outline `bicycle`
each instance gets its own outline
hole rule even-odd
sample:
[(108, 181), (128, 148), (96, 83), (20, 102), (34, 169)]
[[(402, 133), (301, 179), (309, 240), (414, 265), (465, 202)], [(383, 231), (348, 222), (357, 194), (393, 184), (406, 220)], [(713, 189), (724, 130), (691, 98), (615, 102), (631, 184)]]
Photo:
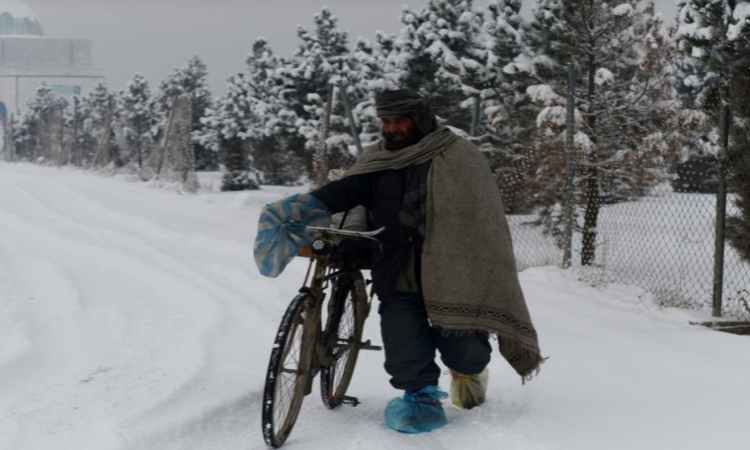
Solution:
[[(320, 233), (311, 245), (303, 249), (297, 256), (311, 258), (304, 284), (283, 315), (272, 350), (267, 373), (263, 399), (262, 425), (264, 438), (268, 446), (275, 448), (282, 446), (289, 436), (296, 421), (304, 398), (312, 392), (312, 385), (317, 373), (321, 374), (321, 396), (326, 407), (333, 409), (343, 404), (356, 406), (360, 403), (357, 398), (346, 395), (360, 350), (382, 350), (382, 348), (362, 341), (363, 326), (371, 308), (372, 296), (367, 296), (366, 283), (361, 271), (369, 267), (369, 259), (361, 255), (361, 242), (374, 241), (383, 228), (370, 232), (359, 232), (328, 228), (310, 227), (306, 229)], [(322, 313), (329, 286), (330, 290), (325, 328), (322, 327)]]

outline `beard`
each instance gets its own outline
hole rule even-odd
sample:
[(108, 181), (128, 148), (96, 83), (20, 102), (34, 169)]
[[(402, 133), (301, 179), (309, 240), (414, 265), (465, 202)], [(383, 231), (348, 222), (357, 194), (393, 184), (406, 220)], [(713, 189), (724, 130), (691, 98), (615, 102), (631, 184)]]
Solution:
[(389, 133), (381, 132), (385, 140), (385, 149), (390, 150), (400, 150), (415, 144), (419, 142), (424, 136), (418, 128), (414, 128), (411, 133), (406, 134), (401, 132)]

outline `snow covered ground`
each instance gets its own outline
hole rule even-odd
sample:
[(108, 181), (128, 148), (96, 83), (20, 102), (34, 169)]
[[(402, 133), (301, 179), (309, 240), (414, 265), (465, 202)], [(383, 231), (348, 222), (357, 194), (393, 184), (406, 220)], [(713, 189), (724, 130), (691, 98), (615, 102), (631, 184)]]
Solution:
[[(126, 181), (66, 170), (0, 163), (0, 450), (261, 449), (260, 400), (270, 346), (281, 313), (298, 288), (307, 266), (301, 261), (293, 263), (279, 280), (264, 279), (257, 273), (251, 255), (259, 207), (296, 189), (271, 187), (258, 192), (185, 195)], [(429, 435), (403, 436), (385, 429), (381, 410), (396, 393), (388, 384), (381, 353), (363, 353), (351, 390), (364, 404), (328, 412), (315, 394), (306, 400), (297, 425), (285, 448), (318, 450), (353, 449), (555, 449), (566, 450), (699, 449), (746, 450), (750, 444), (748, 409), (750, 402), (750, 339), (688, 326), (698, 313), (654, 308), (649, 294), (632, 286), (589, 287), (555, 267), (526, 269), (520, 276), (546, 354), (551, 357), (538, 378), (524, 386), (497, 354), (491, 365), (491, 381), (488, 404), (466, 412), (446, 405), (450, 425)], [(379, 343), (377, 317), (370, 317), (365, 336)]]

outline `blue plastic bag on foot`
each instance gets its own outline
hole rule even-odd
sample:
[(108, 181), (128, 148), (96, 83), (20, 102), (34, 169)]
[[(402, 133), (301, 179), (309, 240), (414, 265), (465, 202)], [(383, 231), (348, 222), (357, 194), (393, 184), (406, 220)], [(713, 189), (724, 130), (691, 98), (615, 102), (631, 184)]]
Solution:
[(428, 386), (421, 389), (412, 391), (406, 391), (403, 397), (391, 400), (385, 409), (385, 420), (388, 427), (396, 431), (409, 434), (418, 434), (428, 432), (442, 427), (448, 423), (440, 400), (448, 398), (448, 394), (436, 386)]

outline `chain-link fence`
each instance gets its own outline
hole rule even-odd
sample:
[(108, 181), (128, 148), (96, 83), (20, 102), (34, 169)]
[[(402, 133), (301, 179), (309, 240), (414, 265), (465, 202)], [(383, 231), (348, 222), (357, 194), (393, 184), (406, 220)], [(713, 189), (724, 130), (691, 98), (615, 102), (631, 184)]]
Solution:
[[(65, 121), (65, 104), (57, 104), (39, 113), (31, 126), (34, 131), (19, 142), (17, 130), (11, 117), (6, 117), (0, 124), (0, 135), (2, 142), (0, 149), (0, 159), (10, 162), (25, 161), (57, 166), (72, 165), (93, 170), (118, 170), (122, 165), (118, 155), (124, 144), (122, 125), (116, 126), (114, 106), (111, 102), (104, 114), (100, 127), (92, 137), (94, 141), (90, 149), (85, 148), (79, 141), (81, 119), (72, 114), (70, 121)], [(195, 150), (192, 139), (191, 125), (192, 105), (188, 96), (174, 98), (170, 105), (168, 119), (159, 143), (151, 148), (142, 166), (137, 169), (142, 179), (176, 185), (185, 191), (194, 192), (198, 189), (198, 184), (195, 166)], [(74, 101), (73, 109), (78, 107)]]
[[(611, 201), (601, 198), (598, 206), (598, 220), (595, 227), (594, 259), (587, 264), (582, 263), (583, 252), (582, 233), (587, 200), (578, 198), (573, 217), (572, 266), (581, 280), (596, 285), (619, 283), (636, 285), (652, 293), (657, 305), (711, 310), (717, 287), (724, 288), (720, 295), (723, 315), (750, 321), (750, 266), (727, 241), (717, 247), (718, 161), (714, 156), (695, 156), (679, 163), (667, 163), (651, 169), (660, 173), (662, 180), (635, 197)], [(552, 237), (548, 227), (539, 224), (539, 213), (524, 215), (508, 214), (509, 218), (519, 270), (535, 266), (564, 264), (560, 235)], [(736, 194), (728, 192), (726, 216), (740, 214), (735, 204)], [(572, 186), (582, 185), (588, 174), (579, 170)], [(504, 183), (501, 175), (500, 189), (511, 189), (518, 184), (510, 181)], [(717, 265), (717, 248), (724, 251), (723, 264)], [(721, 275), (720, 285), (715, 286), (715, 273)], [(562, 217), (562, 206), (557, 205), (557, 216)], [(564, 172), (566, 167), (560, 166), (554, 170)], [(510, 196), (519, 194), (514, 191), (503, 193)], [(561, 141), (560, 153), (567, 151)], [(532, 201), (533, 191), (527, 201)], [(584, 198), (592, 193), (583, 193)]]

